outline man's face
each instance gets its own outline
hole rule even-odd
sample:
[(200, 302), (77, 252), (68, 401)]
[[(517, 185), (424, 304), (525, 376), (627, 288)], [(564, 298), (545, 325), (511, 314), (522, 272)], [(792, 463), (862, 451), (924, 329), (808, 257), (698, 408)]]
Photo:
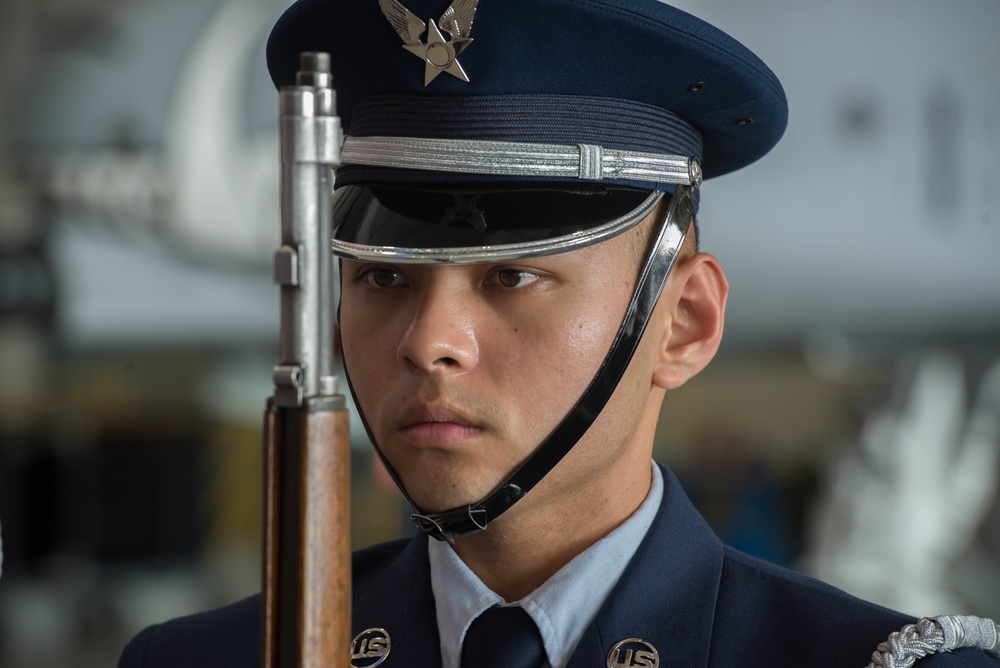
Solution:
[[(636, 266), (624, 234), (596, 246), (551, 256), (500, 264), (448, 265), (397, 265), (343, 261), (341, 323), (345, 361), (361, 408), (376, 440), (416, 503), (425, 511), (438, 511), (477, 501), (503, 482), (557, 425), (577, 401), (597, 371), (612, 342), (634, 288)], [(621, 388), (596, 424), (549, 478), (571, 485), (585, 476), (605, 471), (634, 430), (650, 380), (630, 371), (631, 390)]]

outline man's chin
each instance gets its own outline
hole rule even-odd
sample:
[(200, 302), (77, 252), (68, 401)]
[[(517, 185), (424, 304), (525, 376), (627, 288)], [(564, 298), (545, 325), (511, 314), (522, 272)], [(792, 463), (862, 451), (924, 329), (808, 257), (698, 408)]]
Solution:
[(480, 490), (477, 486), (471, 485), (469, 486), (457, 486), (453, 489), (447, 490), (441, 488), (408, 490), (413, 501), (423, 513), (436, 513), (476, 504), (489, 494), (490, 488)]
[(503, 479), (498, 479), (491, 483), (491, 479), (496, 478), (496, 472), (487, 471), (481, 466), (471, 465), (467, 458), (448, 458), (438, 462), (428, 457), (400, 460), (397, 470), (406, 493), (423, 514), (441, 512), (477, 503), (487, 496)]
[(414, 501), (422, 513), (438, 513), (452, 510), (458, 508), (463, 508), (478, 503), (484, 497), (456, 496), (444, 499), (438, 498), (422, 502), (419, 498), (414, 498)]

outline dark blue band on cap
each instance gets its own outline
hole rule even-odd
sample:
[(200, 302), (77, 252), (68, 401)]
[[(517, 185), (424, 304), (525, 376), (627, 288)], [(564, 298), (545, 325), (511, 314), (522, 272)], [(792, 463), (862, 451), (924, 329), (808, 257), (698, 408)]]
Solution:
[(351, 126), (346, 131), (351, 136), (395, 136), (452, 139), (468, 139), (546, 143), (567, 145), (592, 144), (610, 148), (689, 156), (702, 158), (702, 139), (697, 130), (673, 112), (646, 104), (627, 100), (586, 96), (548, 95), (524, 95), (436, 96), (405, 94), (376, 94), (360, 100), (353, 106)]
[[(361, 99), (353, 106), (348, 134), (355, 137), (390, 136), (461, 140), (474, 136), (477, 140), (538, 143), (564, 145), (593, 144), (608, 148), (701, 158), (702, 138), (696, 129), (673, 112), (644, 103), (612, 98), (558, 95), (521, 95), (437, 96), (405, 94), (375, 94)], [(496, 177), (478, 174), (411, 171), (346, 164), (338, 172), (337, 185), (384, 183), (431, 184), (527, 182), (580, 183), (579, 179), (527, 177)], [(673, 192), (674, 185), (606, 178), (602, 183)]]

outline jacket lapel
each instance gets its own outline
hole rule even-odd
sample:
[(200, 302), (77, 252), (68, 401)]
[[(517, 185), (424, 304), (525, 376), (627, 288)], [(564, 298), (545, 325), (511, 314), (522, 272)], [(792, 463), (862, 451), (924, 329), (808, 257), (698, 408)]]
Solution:
[[(412, 538), (391, 562), (363, 588), (356, 588), (353, 605), (353, 632), (355, 637), (370, 629), (383, 629), (390, 639), (390, 650), (384, 662), (379, 665), (385, 668), (411, 668), (415, 665), (440, 668), (441, 662), (435, 607), (430, 582), (427, 537), (421, 533)], [(368, 665), (363, 661), (358, 661), (356, 665)]]
[[(703, 668), (707, 665), (712, 634), (712, 627), (723, 561), (723, 547), (686, 496), (675, 476), (662, 466), (664, 494), (657, 516), (632, 560), (578, 645), (569, 663), (569, 668), (605, 668), (608, 664), (609, 654), (619, 641), (636, 638), (655, 648), (661, 666)], [(649, 649), (639, 642), (621, 646), (615, 665), (624, 668), (651, 666), (642, 653)]]

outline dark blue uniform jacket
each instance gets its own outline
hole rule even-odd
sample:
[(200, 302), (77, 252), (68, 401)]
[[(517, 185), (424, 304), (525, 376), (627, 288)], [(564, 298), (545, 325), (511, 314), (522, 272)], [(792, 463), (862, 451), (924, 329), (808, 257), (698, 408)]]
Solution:
[[(664, 468), (664, 496), (658, 515), (630, 564), (582, 638), (569, 664), (570, 668), (605, 668), (609, 650), (622, 639), (641, 638), (658, 649), (661, 667), (864, 668), (878, 644), (915, 619), (860, 600), (823, 583), (728, 548), (718, 540), (688, 500), (675, 477)], [(354, 556), (354, 635), (371, 628), (384, 628), (391, 638), (391, 650), (382, 668), (433, 668), (441, 665), (434, 600), (431, 591), (426, 536), (420, 535), (358, 551)], [(130, 642), (121, 656), (120, 668), (234, 667), (255, 668), (259, 665), (259, 595), (225, 607), (147, 628)], [(917, 668), (972, 667), (997, 668), (1000, 664), (978, 650), (961, 650), (920, 659)]]

